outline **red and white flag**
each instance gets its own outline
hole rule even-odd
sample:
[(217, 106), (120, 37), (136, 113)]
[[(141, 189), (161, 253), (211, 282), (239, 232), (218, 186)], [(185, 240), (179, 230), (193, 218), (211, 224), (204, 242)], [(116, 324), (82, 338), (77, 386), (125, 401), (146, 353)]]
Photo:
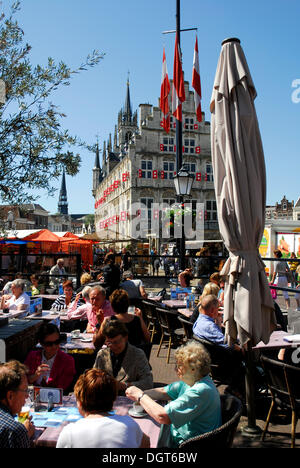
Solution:
[(182, 121), (182, 104), (185, 100), (184, 78), (183, 75), (181, 59), (181, 55), (178, 42), (177, 33), (176, 36), (175, 46), (174, 63), (173, 76), (172, 97), (172, 113), (176, 118), (177, 120)]
[(162, 125), (165, 131), (168, 133), (170, 129), (170, 120), (169, 105), (168, 98), (170, 90), (170, 84), (168, 76), (166, 60), (165, 51), (165, 49), (163, 49), (163, 57), (162, 72), (161, 83), (160, 104), (160, 108), (163, 114), (163, 118)]
[(197, 35), (195, 45), (193, 63), (192, 85), (195, 91), (194, 94), (195, 110), (197, 118), (197, 119), (200, 123), (202, 121), (201, 100), (201, 89), (200, 74), (199, 65), (198, 46)]

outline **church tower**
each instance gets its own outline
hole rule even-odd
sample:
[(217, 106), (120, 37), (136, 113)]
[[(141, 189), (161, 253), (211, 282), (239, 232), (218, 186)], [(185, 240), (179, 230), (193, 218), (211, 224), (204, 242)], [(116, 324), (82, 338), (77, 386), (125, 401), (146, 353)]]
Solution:
[(99, 145), (97, 141), (95, 155), (95, 159), (93, 171), (93, 178), (92, 195), (95, 197), (97, 186), (98, 188), (99, 183), (101, 183), (103, 179), (103, 173), (100, 166), (99, 149)]
[(118, 125), (119, 145), (119, 149), (122, 156), (123, 151), (127, 149), (130, 140), (134, 134), (134, 133), (138, 131), (137, 120), (137, 112), (132, 113), (132, 109), (130, 95), (129, 78), (127, 81), (127, 88), (126, 95), (125, 104), (124, 108), (120, 110), (118, 117)]
[(65, 174), (65, 170), (63, 169), (62, 179), (60, 192), (59, 196), (58, 207), (58, 213), (64, 215), (68, 215), (68, 205), (67, 196), (66, 185)]

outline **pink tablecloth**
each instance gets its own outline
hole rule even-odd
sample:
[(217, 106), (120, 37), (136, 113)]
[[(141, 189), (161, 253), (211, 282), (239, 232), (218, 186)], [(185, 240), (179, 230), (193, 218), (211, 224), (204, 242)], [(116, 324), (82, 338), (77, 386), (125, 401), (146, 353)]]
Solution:
[[(59, 435), (63, 428), (68, 423), (64, 422), (61, 426), (57, 427), (48, 427), (40, 434), (41, 430), (37, 428), (36, 434), (35, 447), (50, 447), (55, 448)], [(145, 417), (139, 418), (135, 418), (135, 420), (138, 424), (143, 432), (150, 437), (150, 447), (154, 449), (157, 445), (158, 438), (160, 430), (160, 425), (151, 418), (150, 416), (146, 415)], [(117, 414), (121, 415), (125, 415), (132, 406), (133, 402), (126, 397), (118, 397), (114, 405), (114, 409)], [(76, 405), (74, 396), (70, 397), (64, 397), (63, 406), (72, 406)]]

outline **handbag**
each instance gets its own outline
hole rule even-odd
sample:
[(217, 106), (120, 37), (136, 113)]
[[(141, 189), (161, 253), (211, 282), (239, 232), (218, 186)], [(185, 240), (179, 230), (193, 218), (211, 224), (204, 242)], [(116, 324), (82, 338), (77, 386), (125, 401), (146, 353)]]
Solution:
[[(277, 290), (272, 288), (270, 288), (271, 294), (274, 301), (277, 297)], [(270, 286), (272, 286), (275, 284), (271, 284), (270, 282)]]

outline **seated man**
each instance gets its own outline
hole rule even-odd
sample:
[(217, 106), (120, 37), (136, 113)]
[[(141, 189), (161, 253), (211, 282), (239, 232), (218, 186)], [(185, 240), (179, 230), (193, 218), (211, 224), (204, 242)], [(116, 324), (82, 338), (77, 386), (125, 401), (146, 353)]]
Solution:
[(30, 438), (35, 434), (35, 428), (30, 419), (28, 419), (22, 424), (14, 419), (15, 415), (19, 413), (24, 405), (27, 397), (28, 387), (28, 383), (26, 375), (26, 367), (17, 361), (11, 361), (0, 365), (0, 448), (30, 448)]
[(118, 382), (118, 392), (123, 394), (128, 386), (134, 385), (143, 390), (148, 389), (153, 387), (153, 378), (147, 358), (143, 351), (128, 343), (128, 331), (125, 324), (117, 320), (109, 320), (104, 324), (102, 332), (105, 338), (105, 343), (107, 348), (101, 349), (98, 353), (95, 362), (94, 367), (105, 371), (114, 376)]
[[(244, 366), (242, 360), (242, 349), (237, 343), (230, 347), (228, 344), (224, 343), (224, 335), (221, 328), (221, 321), (222, 319), (218, 312), (219, 306), (219, 302), (216, 296), (210, 294), (201, 299), (201, 304), (199, 307), (199, 315), (193, 326), (193, 334), (196, 339), (199, 338), (207, 341), (224, 348), (224, 353), (216, 353), (215, 359), (219, 362), (214, 362), (222, 366), (222, 373), (227, 374), (231, 377), (232, 383), (237, 394), (244, 389)], [(213, 365), (214, 363), (213, 356), (211, 356)], [(226, 348), (227, 353), (225, 353)]]
[(27, 316), (29, 311), (30, 305), (30, 298), (25, 291), (25, 284), (24, 280), (20, 279), (16, 279), (11, 283), (12, 296), (8, 295), (2, 296), (1, 301), (1, 309), (7, 308), (11, 311), (24, 311), (19, 317), (23, 317)]
[(120, 285), (120, 289), (121, 289), (125, 290), (128, 294), (131, 306), (132, 305), (140, 306), (140, 303), (142, 299), (146, 299), (148, 297), (144, 287), (143, 282), (139, 279), (133, 279), (133, 273), (129, 270), (124, 272), (123, 277), (123, 281)]
[[(109, 300), (106, 297), (106, 292), (105, 288), (99, 285), (95, 285), (97, 286), (92, 287), (90, 291), (89, 296), (90, 302), (92, 306), (92, 314), (95, 320), (95, 325), (94, 330), (90, 327), (87, 328), (87, 332), (91, 332), (99, 330), (100, 326), (105, 318), (114, 315), (114, 312), (111, 305)], [(98, 343), (94, 342), (96, 348)], [(102, 347), (102, 342), (101, 345)]]
[(64, 259), (60, 257), (57, 261), (56, 265), (55, 265), (50, 269), (50, 273), (49, 282), (50, 287), (56, 289), (58, 292), (59, 286), (59, 284), (65, 281), (67, 277), (63, 276), (66, 275), (66, 271), (64, 267)]
[(201, 298), (201, 303), (199, 307), (199, 315), (196, 321), (193, 326), (193, 334), (200, 339), (204, 339), (219, 345), (226, 347), (229, 347), (224, 342), (224, 336), (220, 327), (221, 323), (221, 317), (218, 313), (219, 306), (219, 302), (216, 296), (210, 294)]

